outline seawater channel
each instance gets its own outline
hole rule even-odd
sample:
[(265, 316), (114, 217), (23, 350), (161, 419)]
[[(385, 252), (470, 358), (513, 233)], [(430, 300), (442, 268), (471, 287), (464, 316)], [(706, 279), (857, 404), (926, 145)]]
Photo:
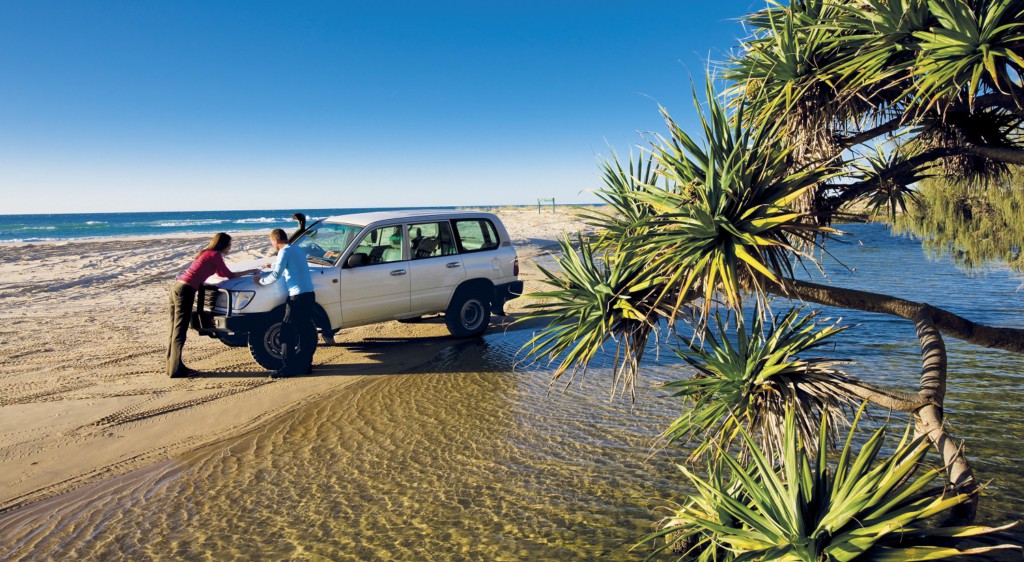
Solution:
[[(0, 559), (132, 559), (491, 560), (643, 559), (647, 550), (629, 550), (664, 513), (657, 508), (688, 492), (676, 467), (688, 451), (659, 447), (656, 436), (678, 415), (681, 405), (658, 386), (689, 374), (667, 345), (647, 353), (635, 404), (622, 397), (611, 400), (608, 358), (571, 386), (550, 385), (547, 366), (516, 364), (528, 332), (509, 332), (451, 346), (415, 373), (372, 377), (244, 435), (123, 476), (0, 515)], [(1024, 398), (1024, 357), (965, 344), (947, 337), (949, 374), (946, 415), (981, 480), (992, 481), (981, 501), (980, 522), (996, 525), (1023, 518), (1024, 509), (1024, 422), (1019, 414)], [(925, 302), (991, 325), (1019, 327), (1024, 319), (1020, 275), (998, 266), (968, 275), (957, 269), (949, 258), (928, 259), (917, 240), (891, 236), (883, 225), (844, 225), (848, 242), (828, 246), (853, 272), (831, 264), (826, 268), (834, 283)], [(855, 361), (845, 371), (862, 379), (914, 390), (920, 369), (919, 347), (910, 321), (853, 311), (825, 309), (821, 314), (853, 325), (826, 354)], [(1024, 539), (1018, 528), (1010, 539)]]

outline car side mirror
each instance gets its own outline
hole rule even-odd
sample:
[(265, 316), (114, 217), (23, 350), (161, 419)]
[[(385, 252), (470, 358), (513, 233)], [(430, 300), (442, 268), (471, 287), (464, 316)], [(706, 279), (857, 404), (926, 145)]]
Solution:
[(365, 265), (367, 256), (361, 253), (355, 253), (350, 255), (346, 262), (346, 267), (357, 267)]

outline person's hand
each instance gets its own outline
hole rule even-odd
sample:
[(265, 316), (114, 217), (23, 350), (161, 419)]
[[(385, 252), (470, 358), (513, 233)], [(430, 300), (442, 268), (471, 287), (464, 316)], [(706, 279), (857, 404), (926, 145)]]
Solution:
[(256, 285), (260, 284), (260, 276), (258, 275), (254, 275), (253, 278), (254, 283), (258, 284)]

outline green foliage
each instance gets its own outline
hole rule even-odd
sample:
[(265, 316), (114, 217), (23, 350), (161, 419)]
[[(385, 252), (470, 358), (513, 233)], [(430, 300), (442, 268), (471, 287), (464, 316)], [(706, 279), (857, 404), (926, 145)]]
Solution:
[(562, 357), (554, 378), (574, 366), (574, 372), (585, 367), (608, 339), (617, 339), (620, 351), (616, 360), (618, 380), (631, 390), (646, 341), (661, 318), (676, 321), (683, 307), (701, 298), (697, 327), (705, 323), (712, 305), (720, 294), (727, 306), (738, 311), (748, 290), (764, 297), (767, 283), (783, 283), (792, 276), (795, 261), (814, 258), (802, 249), (813, 245), (817, 236), (832, 230), (804, 221), (804, 217), (787, 206), (828, 174), (825, 170), (791, 170), (786, 151), (779, 144), (774, 129), (752, 130), (739, 115), (731, 115), (712, 96), (708, 99), (708, 114), (701, 113), (703, 143), (698, 143), (665, 115), (672, 135), (654, 148), (645, 167), (630, 162), (628, 174), (617, 161), (605, 166), (605, 188), (598, 193), (610, 206), (609, 212), (584, 215), (594, 226), (603, 227), (603, 234), (593, 241), (580, 239), (578, 253), (568, 239), (563, 241), (558, 273), (542, 270), (551, 289), (534, 295), (543, 301), (530, 305), (524, 319), (547, 319), (550, 324), (524, 347), (528, 356)]
[[(836, 360), (805, 356), (841, 330), (795, 308), (778, 317), (771, 312), (767, 294), (790, 294), (797, 266), (817, 264), (812, 253), (834, 231), (825, 226), (844, 204), (863, 202), (905, 230), (929, 237), (928, 246), (955, 249), (968, 265), (996, 257), (1022, 268), (1022, 190), (1004, 188), (1009, 164), (1024, 162), (1024, 0), (778, 0), (745, 19), (753, 32), (723, 70), (729, 84), (721, 98), (708, 86), (706, 100), (697, 101), (700, 129), (691, 137), (662, 109), (669, 133), (652, 141), (643, 161), (606, 162), (599, 196), (609, 207), (581, 213), (596, 235), (562, 240), (557, 272), (541, 268), (551, 289), (538, 293), (525, 318), (549, 321), (525, 347), (527, 355), (559, 362), (553, 378), (584, 370), (610, 339), (616, 342), (615, 387), (632, 390), (644, 350), (663, 320), (672, 328), (683, 319), (694, 329), (695, 341), (674, 332), (696, 376), (667, 385), (686, 406), (665, 433), (669, 441), (696, 445), (692, 457), (708, 461), (707, 476), (681, 468), (696, 490), (648, 541), (665, 537), (699, 560), (932, 560), (979, 552), (935, 543), (990, 531), (980, 527), (935, 528), (928, 520), (975, 497), (951, 492), (936, 482), (944, 472), (924, 469), (925, 441), (904, 435), (892, 456), (882, 458), (883, 430), (874, 433), (856, 455), (851, 451), (858, 412), (840, 456), (831, 465), (828, 457), (855, 400), (895, 398), (909, 412), (918, 397), (901, 398), (893, 391), (878, 392), (835, 369)], [(919, 192), (909, 188), (940, 170), (972, 187), (925, 181)]]
[(922, 239), (923, 246), (934, 256), (951, 255), (959, 266), (969, 269), (977, 268), (993, 261), (1001, 261), (1018, 271), (1024, 271), (1024, 257), (1021, 252), (1024, 241), (1024, 185), (1018, 170), (1015, 183), (987, 188), (976, 188), (957, 183), (934, 179), (923, 182), (916, 193), (915, 201), (909, 206), (908, 212), (895, 217), (894, 227), (897, 232), (911, 234)]
[(928, 6), (938, 23), (930, 29), (913, 33), (919, 52), (914, 69), (914, 103), (927, 109), (937, 104), (941, 106), (955, 100), (966, 101), (973, 109), (975, 96), (986, 91), (1004, 91), (1016, 81), (1010, 77), (1024, 67), (1024, 59), (1019, 53), (1024, 41), (1024, 4), (1018, 0), (994, 0), (969, 2), (962, 0), (929, 0)]
[(548, 319), (550, 324), (523, 346), (529, 356), (555, 358), (563, 357), (552, 378), (557, 380), (569, 367), (574, 367), (573, 374), (586, 366), (609, 338), (617, 338), (625, 367), (619, 370), (622, 389), (633, 391), (633, 379), (648, 339), (664, 312), (653, 295), (657, 286), (664, 282), (655, 271), (643, 267), (642, 263), (627, 259), (623, 253), (600, 258), (591, 242), (581, 237), (577, 237), (579, 252), (575, 249), (567, 236), (561, 243), (561, 252), (558, 258), (559, 272), (553, 272), (538, 266), (553, 289), (529, 295), (538, 301), (527, 305), (527, 318)]
[(603, 233), (602, 240), (608, 241), (610, 249), (614, 249), (614, 241), (628, 237), (640, 235), (647, 230), (645, 224), (654, 214), (652, 206), (637, 196), (654, 188), (659, 180), (659, 171), (652, 154), (648, 152), (648, 156), (645, 162), (635, 162), (631, 154), (627, 169), (616, 159), (604, 163), (602, 176), (604, 188), (594, 194), (607, 204), (607, 210), (594, 209), (582, 210), (579, 214), (586, 224), (596, 228)]
[[(909, 425), (890, 457), (882, 456), (886, 427), (876, 430), (856, 452), (852, 449), (861, 414), (854, 418), (844, 448), (833, 466), (824, 448), (810, 454), (792, 407), (785, 413), (783, 449), (778, 458), (763, 450), (745, 429), (739, 430), (750, 451), (749, 464), (727, 455), (714, 456), (705, 477), (684, 466), (679, 467), (696, 493), (680, 504), (644, 542), (664, 541), (649, 558), (671, 547), (702, 562), (760, 560), (809, 562), (859, 560), (900, 561), (935, 560), (1011, 547), (992, 547), (962, 550), (946, 545), (943, 540), (981, 535), (998, 530), (979, 526), (952, 527), (934, 526), (934, 517), (969, 499), (967, 495), (948, 492), (936, 482), (942, 471), (937, 467), (918, 474), (929, 445), (923, 438), (911, 439)], [(826, 424), (821, 423), (819, 440), (825, 440)]]
[[(582, 217), (599, 232), (593, 237), (562, 240), (557, 272), (542, 269), (550, 289), (537, 295), (525, 318), (549, 321), (526, 346), (527, 355), (559, 362), (554, 377), (583, 370), (610, 339), (616, 342), (616, 386), (632, 390), (644, 349), (661, 324), (687, 320), (697, 335), (678, 352), (698, 373), (667, 385), (686, 407), (665, 433), (670, 442), (691, 442), (709, 463), (707, 476), (681, 468), (696, 491), (649, 541), (666, 537), (700, 560), (933, 560), (985, 550), (961, 551), (934, 542), (988, 532), (980, 527), (936, 528), (928, 520), (974, 497), (929, 487), (944, 473), (922, 468), (927, 444), (905, 433), (892, 456), (882, 458), (883, 430), (874, 433), (856, 455), (851, 450), (859, 412), (840, 456), (832, 465), (827, 457), (856, 397), (883, 395), (835, 369), (836, 360), (804, 356), (841, 330), (797, 309), (775, 317), (767, 297), (793, 289), (795, 267), (815, 263), (812, 250), (834, 231), (824, 226), (843, 204), (863, 202), (909, 231), (929, 236), (931, 247), (954, 248), (968, 264), (1000, 256), (1021, 269), (1022, 189), (1003, 189), (1008, 164), (1024, 162), (1024, 0), (779, 0), (745, 19), (753, 32), (723, 70), (729, 85), (720, 99), (708, 85), (706, 100), (697, 101), (700, 129), (691, 137), (662, 109), (669, 132), (652, 142), (643, 161), (605, 163), (600, 197), (609, 209), (584, 211)], [(919, 192), (909, 188), (940, 169), (972, 188), (925, 182)]]
[(834, 368), (840, 362), (818, 357), (807, 358), (800, 355), (829, 343), (828, 339), (847, 328), (835, 324), (821, 327), (815, 322), (816, 312), (801, 316), (802, 309), (795, 308), (766, 325), (759, 309), (753, 312), (749, 334), (740, 316), (734, 333), (720, 317), (716, 317), (716, 330), (706, 329), (699, 341), (690, 341), (687, 349), (676, 352), (697, 371), (692, 378), (667, 383), (666, 387), (684, 399), (683, 413), (667, 428), (666, 435), (670, 440), (685, 439), (695, 443), (694, 455), (730, 450), (737, 444), (742, 451), (747, 443), (741, 436), (745, 434), (756, 436), (761, 448), (772, 458), (783, 448), (783, 423), (787, 409), (796, 408), (796, 427), (804, 443), (811, 448), (817, 447), (819, 419), (823, 421), (831, 441), (838, 426), (845, 421), (845, 410), (855, 411), (855, 404), (849, 395), (849, 387), (858, 383)]
[[(878, 186), (868, 194), (867, 206), (874, 216), (883, 211), (890, 220), (894, 220), (898, 213), (906, 213), (908, 202), (915, 200), (915, 192), (903, 181), (894, 181), (886, 175), (887, 171), (906, 162), (908, 157), (906, 151), (895, 148), (886, 150), (879, 144), (872, 154), (868, 155), (863, 161), (854, 165), (856, 179), (860, 181), (876, 180)], [(924, 175), (915, 175), (914, 181), (924, 179)]]
[(754, 104), (756, 111), (750, 117), (757, 126), (764, 126), (793, 111), (801, 112), (804, 117), (822, 112), (827, 115), (837, 111), (841, 100), (826, 92), (827, 85), (821, 79), (821, 71), (835, 56), (834, 30), (819, 24), (836, 19), (841, 14), (839, 4), (826, 0), (805, 0), (792, 2), (788, 5), (770, 1), (767, 8), (750, 16), (746, 21), (756, 32), (741, 45), (742, 53), (731, 61), (725, 70), (725, 79), (735, 85), (726, 94), (737, 94)]
[(788, 150), (781, 142), (778, 126), (754, 128), (742, 117), (746, 104), (740, 103), (733, 114), (728, 113), (709, 89), (706, 114), (698, 104), (703, 142), (699, 142), (681, 129), (665, 112), (670, 138), (653, 148), (660, 174), (668, 181), (669, 189), (652, 188), (637, 196), (655, 211), (643, 236), (629, 236), (618, 240), (618, 251), (648, 262), (669, 280), (665, 293), (676, 295), (675, 307), (692, 298), (691, 291), (697, 291), (703, 299), (703, 316), (707, 314), (717, 293), (733, 310), (740, 310), (745, 290), (764, 295), (764, 281), (779, 283), (792, 276), (793, 261), (814, 258), (801, 250), (814, 244), (816, 237), (831, 230), (806, 221), (806, 216), (789, 208), (791, 203), (830, 175), (826, 168), (793, 169)]

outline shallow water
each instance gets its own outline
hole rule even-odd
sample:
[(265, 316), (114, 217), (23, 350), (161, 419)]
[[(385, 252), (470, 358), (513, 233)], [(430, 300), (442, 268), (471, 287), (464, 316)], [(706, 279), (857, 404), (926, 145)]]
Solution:
[[(657, 383), (684, 375), (670, 351), (648, 355), (637, 403), (609, 398), (610, 381), (604, 368), (593, 369), (583, 385), (548, 387), (548, 369), (514, 366), (517, 351), (529, 334), (513, 332), (451, 347), (417, 373), (372, 377), (237, 439), (0, 516), (0, 558), (164, 559), (497, 560), (574, 559), (643, 559), (643, 554), (627, 550), (661, 516), (655, 507), (685, 492), (674, 464), (685, 452), (652, 448), (656, 435), (678, 414), (678, 405), (655, 387)], [(950, 378), (946, 412), (982, 480), (995, 479), (981, 505), (981, 521), (998, 524), (1024, 517), (1024, 424), (1018, 415), (1024, 368), (1021, 356), (961, 344), (948, 338)], [(1024, 306), (1017, 276), (999, 268), (973, 277), (958, 272), (948, 261), (928, 262), (917, 241), (891, 237), (878, 225), (852, 225), (846, 228), (864, 243), (831, 247), (856, 273), (831, 268), (835, 282), (931, 303), (985, 323), (1018, 327), (1024, 319)], [(860, 326), (844, 333), (835, 354), (858, 362), (846, 370), (865, 379), (914, 388), (921, 364), (911, 322), (847, 311), (824, 311)]]

